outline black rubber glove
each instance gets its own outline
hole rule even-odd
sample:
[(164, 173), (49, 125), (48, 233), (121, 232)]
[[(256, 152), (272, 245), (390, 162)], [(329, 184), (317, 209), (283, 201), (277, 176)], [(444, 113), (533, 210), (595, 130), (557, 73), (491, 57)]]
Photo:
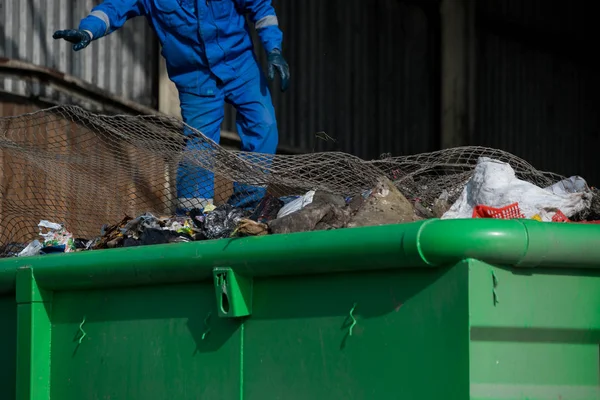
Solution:
[(275, 70), (276, 68), (281, 79), (281, 91), (284, 92), (288, 89), (289, 85), (290, 76), (289, 67), (286, 61), (283, 57), (278, 49), (274, 49), (271, 53), (268, 54), (268, 77), (271, 82), (275, 76)]
[(78, 51), (83, 49), (89, 45), (92, 39), (88, 32), (81, 30), (72, 29), (68, 30), (62, 30), (56, 31), (53, 35), (53, 39), (64, 39), (73, 44), (73, 50)]

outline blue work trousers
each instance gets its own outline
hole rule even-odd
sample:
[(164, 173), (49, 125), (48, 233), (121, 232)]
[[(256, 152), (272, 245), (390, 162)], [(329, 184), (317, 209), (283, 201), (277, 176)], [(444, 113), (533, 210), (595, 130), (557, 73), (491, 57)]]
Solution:
[[(278, 133), (275, 113), (270, 93), (265, 76), (257, 62), (253, 62), (243, 74), (229, 81), (219, 83), (216, 96), (202, 96), (195, 94), (180, 92), (180, 105), (183, 121), (187, 124), (218, 144), (220, 140), (220, 130), (224, 117), (225, 101), (236, 108), (236, 127), (241, 140), (241, 150), (258, 154), (246, 154), (237, 156), (253, 163), (257, 162), (266, 169), (261, 168), (248, 176), (254, 175), (259, 177), (268, 167), (278, 144)], [(216, 157), (220, 151), (189, 129), (183, 129), (187, 141), (183, 161), (178, 167), (177, 178), (178, 212), (186, 211), (192, 208), (202, 208), (213, 201), (215, 193), (214, 174), (207, 168), (214, 169)], [(255, 207), (266, 193), (266, 185), (250, 181), (253, 185), (234, 182), (234, 191), (228, 202), (231, 206), (249, 209)]]

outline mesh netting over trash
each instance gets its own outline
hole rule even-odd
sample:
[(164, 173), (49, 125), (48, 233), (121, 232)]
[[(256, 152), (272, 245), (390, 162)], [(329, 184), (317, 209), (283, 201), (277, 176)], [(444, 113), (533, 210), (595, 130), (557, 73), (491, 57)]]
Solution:
[[(184, 124), (175, 118), (160, 116), (106, 116), (93, 114), (75, 106), (59, 106), (29, 114), (0, 119), (0, 240), (4, 255), (11, 253), (10, 245), (24, 245), (39, 237), (40, 221), (61, 224), (76, 238), (91, 240), (107, 233), (125, 218), (121, 230), (126, 223), (153, 224), (158, 228), (177, 221), (165, 219), (174, 214), (177, 205), (176, 168), (199, 166), (215, 173), (215, 205), (224, 204), (232, 193), (232, 182), (268, 187), (268, 194), (277, 199), (287, 196), (304, 196), (309, 191), (337, 196), (331, 204), (363, 195), (377, 187), (386, 192), (385, 182), (390, 182), (415, 209), (420, 218), (439, 217), (448, 207), (441, 211), (435, 209), (442, 198), (448, 206), (458, 199), (480, 159), (487, 158), (506, 163), (512, 167), (517, 178), (542, 188), (561, 182), (565, 178), (556, 174), (539, 171), (523, 160), (503, 151), (480, 147), (461, 147), (417, 155), (397, 157), (385, 156), (380, 159), (368, 161), (340, 152), (269, 156), (255, 155), (225, 149), (194, 130), (193, 135), (205, 145), (198, 151), (186, 151), (183, 133)], [(333, 223), (325, 226), (336, 228), (342, 225)], [(597, 195), (592, 202), (598, 206)]]

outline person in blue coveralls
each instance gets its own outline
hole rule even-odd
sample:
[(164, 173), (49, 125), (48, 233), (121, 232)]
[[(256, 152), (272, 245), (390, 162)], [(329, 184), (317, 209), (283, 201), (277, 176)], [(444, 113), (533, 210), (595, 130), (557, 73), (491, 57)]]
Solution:
[[(255, 54), (245, 16), (249, 16), (268, 55), (268, 78), (273, 81), (276, 70), (280, 76), (281, 92), (288, 90), (290, 74), (288, 65), (281, 53), (283, 35), (278, 26), (278, 19), (270, 0), (105, 0), (93, 9), (80, 23), (78, 29), (58, 30), (52, 37), (72, 42), (74, 51), (82, 50), (92, 42), (117, 30), (133, 17), (145, 16), (160, 40), (170, 79), (175, 83), (179, 93), (181, 111), (184, 122), (218, 143), (224, 114), (224, 101), (232, 104), (237, 112), (237, 127), (243, 151), (274, 155), (278, 144), (277, 123), (268, 85)], [(202, 208), (214, 200), (214, 176), (210, 171), (188, 165), (181, 165), (177, 174), (178, 211), (184, 212), (194, 208)], [(253, 208), (267, 192), (265, 188), (234, 183), (234, 191), (229, 201), (230, 205), (242, 208)], [(185, 129), (187, 150), (202, 150), (203, 142)]]

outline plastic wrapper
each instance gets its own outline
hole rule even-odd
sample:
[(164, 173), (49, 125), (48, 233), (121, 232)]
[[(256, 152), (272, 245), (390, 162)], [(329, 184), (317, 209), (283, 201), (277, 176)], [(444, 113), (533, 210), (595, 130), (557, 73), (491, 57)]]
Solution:
[(71, 252), (76, 250), (75, 242), (70, 232), (67, 231), (63, 225), (44, 220), (43, 220), (38, 224), (39, 230), (39, 234), (43, 239), (42, 243), (44, 247), (40, 252), (44, 254), (59, 252)]
[(202, 232), (206, 237), (208, 239), (214, 239), (231, 237), (240, 221), (245, 217), (243, 210), (235, 208), (228, 204), (224, 204), (219, 206), (214, 210), (204, 215), (202, 223)]
[(279, 211), (284, 205), (283, 201), (271, 195), (267, 195), (261, 201), (249, 218), (249, 219), (259, 223), (266, 223), (276, 218)]

